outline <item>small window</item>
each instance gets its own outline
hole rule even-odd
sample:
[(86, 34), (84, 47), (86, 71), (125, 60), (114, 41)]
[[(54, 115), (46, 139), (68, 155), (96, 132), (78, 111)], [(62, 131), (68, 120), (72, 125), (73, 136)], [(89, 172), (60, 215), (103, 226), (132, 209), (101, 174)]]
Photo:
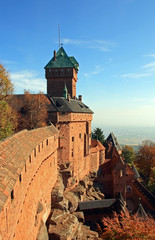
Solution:
[(71, 157), (75, 156), (74, 155), (74, 152), (72, 148)]
[(19, 176), (19, 181), (21, 182), (22, 181), (21, 174)]
[(74, 142), (74, 137), (72, 137), (72, 142)]
[(11, 198), (13, 201), (14, 197), (14, 190), (12, 190), (11, 193)]
[(38, 145), (38, 152), (40, 152), (40, 145)]
[(46, 145), (48, 145), (48, 138), (46, 141)]
[(34, 149), (34, 157), (36, 157), (36, 149)]
[(79, 132), (79, 138), (83, 137), (82, 136), (81, 132), (80, 134)]
[(29, 163), (31, 163), (31, 156), (29, 156)]

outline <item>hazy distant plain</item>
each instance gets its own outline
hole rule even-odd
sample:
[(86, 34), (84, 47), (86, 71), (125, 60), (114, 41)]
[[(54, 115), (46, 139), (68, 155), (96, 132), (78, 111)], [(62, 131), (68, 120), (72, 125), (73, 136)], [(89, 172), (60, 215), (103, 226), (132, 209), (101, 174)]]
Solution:
[[(127, 145), (138, 145), (142, 143), (142, 141), (149, 139), (150, 140), (155, 142), (155, 127), (128, 127), (122, 126), (124, 127), (108, 126), (99, 126), (103, 131), (106, 138), (112, 131), (118, 140), (120, 144)], [(95, 127), (94, 125), (93, 128)]]

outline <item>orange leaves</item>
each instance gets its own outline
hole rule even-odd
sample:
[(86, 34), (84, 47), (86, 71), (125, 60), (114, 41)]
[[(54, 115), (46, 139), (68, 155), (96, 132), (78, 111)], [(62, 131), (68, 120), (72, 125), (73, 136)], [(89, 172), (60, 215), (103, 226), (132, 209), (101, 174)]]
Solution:
[(0, 100), (4, 99), (7, 96), (11, 94), (12, 94), (13, 90), (13, 85), (9, 79), (8, 71), (7, 73), (5, 69), (0, 63)]
[(155, 166), (155, 143), (152, 142), (148, 140), (147, 140), (145, 141), (144, 141), (138, 152), (136, 156), (136, 162), (135, 160), (136, 165), (138, 168), (140, 172), (146, 181), (146, 183), (148, 183), (150, 179), (152, 172), (152, 170)]
[(12, 108), (10, 107), (6, 101), (5, 101), (7, 96), (13, 92), (13, 85), (9, 79), (8, 73), (6, 71), (4, 67), (0, 64), (0, 140), (1, 140), (10, 135), (13, 133), (16, 126), (17, 121), (16, 120), (16, 115)]
[(48, 117), (47, 113), (48, 109), (47, 98), (43, 93), (35, 94), (30, 94), (30, 92), (29, 91), (25, 91), (25, 93), (22, 97), (21, 99), (16, 99), (17, 103), (16, 104), (20, 105), (19, 119), (18, 130), (27, 129), (32, 129), (40, 127), (46, 126)]
[(144, 219), (140, 218), (135, 215), (129, 216), (131, 215), (127, 212), (125, 213), (121, 212), (120, 214), (114, 213), (113, 218), (109, 218), (107, 217), (102, 220), (104, 227), (103, 231), (99, 226), (98, 229), (101, 238), (108, 240), (117, 240), (130, 239), (134, 240), (143, 239), (149, 239), (154, 240), (155, 238), (155, 220), (151, 218), (148, 218), (148, 217)]

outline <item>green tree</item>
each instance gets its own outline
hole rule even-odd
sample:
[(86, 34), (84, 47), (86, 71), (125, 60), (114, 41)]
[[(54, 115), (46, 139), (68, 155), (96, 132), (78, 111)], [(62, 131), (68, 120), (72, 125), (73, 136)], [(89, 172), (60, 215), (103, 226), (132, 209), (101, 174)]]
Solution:
[(92, 133), (92, 139), (98, 140), (103, 144), (105, 142), (105, 138), (102, 130), (100, 130), (102, 129), (98, 127), (94, 129)]
[(143, 178), (146, 183), (147, 184), (148, 184), (151, 178), (153, 169), (155, 166), (155, 143), (149, 140), (147, 140), (143, 142), (136, 156), (136, 158), (135, 162), (136, 166), (139, 170), (139, 171)]
[(12, 109), (6, 102), (7, 101), (1, 100), (0, 103), (0, 140), (1, 140), (13, 134), (17, 125), (17, 119), (16, 114)]
[(122, 149), (122, 155), (125, 160), (127, 163), (132, 164), (135, 160), (135, 153), (132, 147), (130, 146), (125, 145)]
[(7, 98), (9, 98), (8, 96), (13, 93), (13, 85), (10, 80), (9, 77), (9, 76), (4, 67), (0, 64), (0, 140), (1, 140), (10, 135), (13, 133), (16, 127), (17, 121), (16, 114), (6, 101)]

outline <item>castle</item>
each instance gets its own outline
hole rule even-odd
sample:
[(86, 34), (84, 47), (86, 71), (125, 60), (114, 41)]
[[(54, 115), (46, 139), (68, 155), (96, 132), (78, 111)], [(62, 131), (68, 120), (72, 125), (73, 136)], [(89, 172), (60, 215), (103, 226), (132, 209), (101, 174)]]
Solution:
[(135, 169), (127, 165), (121, 155), (121, 148), (115, 136), (111, 133), (107, 139), (104, 147), (99, 141), (91, 139), (91, 124), (93, 113), (82, 101), (82, 96), (76, 97), (76, 87), (79, 64), (74, 57), (69, 57), (66, 53), (62, 46), (58, 52), (54, 51), (54, 56), (45, 67), (45, 74), (47, 81), (47, 99), (49, 108), (48, 111), (50, 126), (29, 131), (24, 130), (0, 142), (0, 235), (0, 239), (17, 240), (21, 239), (26, 240), (31, 240), (39, 239), (38, 234), (45, 225), (52, 208), (51, 198), (51, 194), (58, 177), (58, 167), (65, 172), (64, 184), (66, 189), (71, 189), (77, 185), (83, 178), (91, 173), (95, 173), (100, 184), (102, 184), (105, 198), (116, 198), (119, 192), (127, 203), (129, 210), (134, 210), (140, 197), (144, 207), (155, 211), (154, 198), (144, 187), (139, 181), (139, 176)]

